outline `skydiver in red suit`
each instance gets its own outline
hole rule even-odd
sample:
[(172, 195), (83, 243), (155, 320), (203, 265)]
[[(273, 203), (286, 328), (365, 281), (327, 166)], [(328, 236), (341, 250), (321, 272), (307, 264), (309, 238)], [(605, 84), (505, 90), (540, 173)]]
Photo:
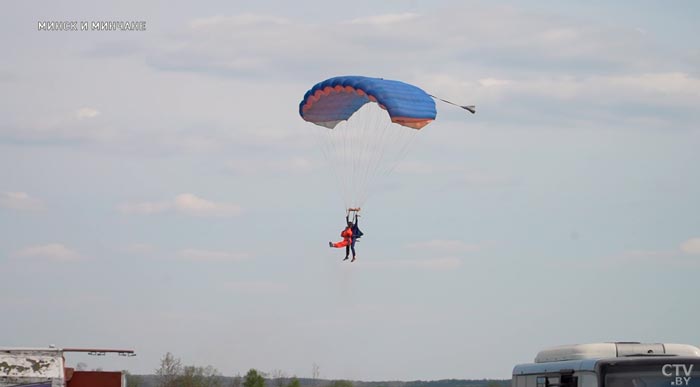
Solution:
[[(350, 250), (352, 250), (353, 256), (351, 262), (356, 261), (355, 243), (358, 238), (363, 235), (358, 226), (358, 216), (357, 212), (359, 212), (361, 208), (349, 208), (346, 213), (346, 226), (340, 235), (343, 239), (342, 241), (334, 243), (329, 241), (329, 247), (336, 248), (346, 247), (346, 255), (343, 261), (349, 259)], [(355, 212), (353, 221), (350, 220), (349, 216), (351, 212)]]

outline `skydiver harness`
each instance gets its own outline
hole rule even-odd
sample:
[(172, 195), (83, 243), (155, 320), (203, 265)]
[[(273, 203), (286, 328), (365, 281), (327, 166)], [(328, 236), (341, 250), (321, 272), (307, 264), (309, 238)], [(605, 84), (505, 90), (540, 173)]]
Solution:
[[(358, 218), (356, 213), (355, 215), (352, 224), (354, 225), (350, 228), (352, 232), (352, 240), (356, 241), (364, 235), (362, 231), (359, 229), (358, 222)], [(349, 222), (349, 216), (350, 215), (346, 216), (346, 221)]]

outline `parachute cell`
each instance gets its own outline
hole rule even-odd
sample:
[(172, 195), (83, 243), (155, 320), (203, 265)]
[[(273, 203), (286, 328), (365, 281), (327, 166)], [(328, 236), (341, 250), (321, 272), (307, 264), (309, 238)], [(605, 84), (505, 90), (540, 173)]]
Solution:
[(381, 108), (386, 110), (394, 123), (413, 128), (420, 129), (435, 119), (436, 115), (435, 103), (431, 97), (421, 89), (415, 86), (398, 81), (358, 76), (342, 76), (328, 79), (317, 84), (306, 93), (300, 105), (300, 115), (305, 120), (329, 128), (333, 128), (340, 122), (346, 120), (361, 107), (369, 102), (376, 102)]

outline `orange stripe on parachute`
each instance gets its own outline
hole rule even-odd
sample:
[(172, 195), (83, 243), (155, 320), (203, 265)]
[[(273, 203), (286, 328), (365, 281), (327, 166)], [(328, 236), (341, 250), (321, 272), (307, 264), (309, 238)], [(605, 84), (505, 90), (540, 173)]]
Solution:
[[(305, 112), (312, 108), (311, 107), (323, 97), (328, 96), (331, 94), (344, 92), (351, 93), (355, 93), (361, 96), (365, 96), (372, 102), (377, 103), (377, 99), (373, 95), (367, 94), (364, 90), (350, 86), (344, 86), (338, 85), (334, 87), (327, 86), (323, 89), (317, 90), (313, 95), (309, 97), (303, 106), (301, 111)], [(432, 119), (404, 117), (392, 117), (391, 121), (398, 124), (419, 130), (433, 121)], [(386, 110), (385, 106), (381, 104), (378, 104), (382, 109)]]
[(415, 118), (405, 117), (392, 117), (391, 121), (398, 124), (415, 129), (419, 130), (427, 125), (433, 121), (432, 119)]
[(334, 87), (327, 86), (323, 89), (320, 89), (314, 92), (314, 94), (308, 98), (306, 103), (303, 105), (302, 110), (304, 112), (308, 111), (314, 103), (319, 101), (322, 97), (329, 96), (330, 94), (342, 92), (353, 92), (356, 90), (350, 86), (342, 86), (338, 85)]

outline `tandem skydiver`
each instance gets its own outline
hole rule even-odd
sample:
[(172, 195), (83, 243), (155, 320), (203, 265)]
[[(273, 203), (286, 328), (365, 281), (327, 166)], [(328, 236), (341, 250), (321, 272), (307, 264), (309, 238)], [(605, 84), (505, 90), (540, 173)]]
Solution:
[[(329, 247), (336, 248), (346, 247), (346, 255), (342, 261), (349, 259), (349, 254), (351, 249), (353, 256), (351, 262), (356, 261), (355, 243), (359, 238), (363, 236), (363, 232), (359, 229), (358, 220), (360, 208), (348, 208), (346, 212), (346, 226), (340, 235), (343, 239), (342, 241), (334, 243), (329, 241)], [(353, 221), (350, 220), (350, 213), (353, 213)]]

